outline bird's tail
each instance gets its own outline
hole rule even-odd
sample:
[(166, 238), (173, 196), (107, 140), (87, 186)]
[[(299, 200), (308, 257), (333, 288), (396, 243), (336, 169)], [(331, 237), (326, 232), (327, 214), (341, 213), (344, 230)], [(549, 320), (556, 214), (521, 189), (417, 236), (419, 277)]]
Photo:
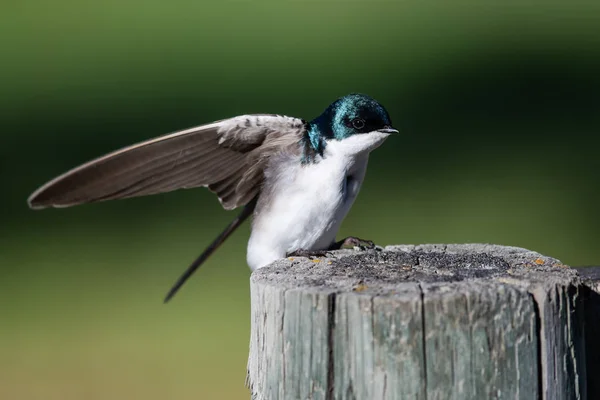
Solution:
[(174, 284), (165, 297), (164, 302), (167, 303), (179, 290), (189, 278), (204, 262), (253, 212), (257, 201), (257, 196), (247, 204), (244, 207), (242, 211), (224, 230), (204, 251), (184, 272)]

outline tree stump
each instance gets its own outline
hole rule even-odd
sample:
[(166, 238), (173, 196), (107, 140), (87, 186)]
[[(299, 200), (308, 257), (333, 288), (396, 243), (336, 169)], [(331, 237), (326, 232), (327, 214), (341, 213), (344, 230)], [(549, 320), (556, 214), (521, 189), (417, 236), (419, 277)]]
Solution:
[(251, 278), (252, 321), (248, 377), (253, 399), (513, 399), (600, 399), (587, 393), (585, 333), (586, 318), (595, 318), (584, 307), (585, 290), (592, 291), (592, 286), (585, 286), (578, 272), (549, 257), (520, 248), (491, 245), (469, 244), (465, 245), (407, 245), (363, 252), (347, 250), (332, 252), (326, 258), (310, 259), (301, 257), (284, 259), (254, 272)]

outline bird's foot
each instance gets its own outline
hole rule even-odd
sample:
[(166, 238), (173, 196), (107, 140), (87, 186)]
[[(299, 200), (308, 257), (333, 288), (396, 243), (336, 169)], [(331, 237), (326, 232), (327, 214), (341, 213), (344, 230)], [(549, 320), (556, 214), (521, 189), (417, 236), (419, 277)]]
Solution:
[(287, 254), (287, 257), (304, 257), (308, 258), (315, 257), (325, 257), (329, 251), (330, 250), (313, 250), (299, 249), (297, 250)]
[(355, 237), (348, 237), (340, 241), (336, 242), (327, 249), (323, 250), (313, 250), (299, 249), (287, 254), (286, 257), (304, 257), (308, 258), (321, 257), (326, 257), (332, 250), (349, 249), (360, 250), (383, 249), (370, 240), (366, 240)]
[(355, 237), (348, 237), (338, 242), (334, 243), (331, 249), (350, 249), (367, 250), (374, 249), (377, 247), (374, 242), (370, 240), (366, 240)]

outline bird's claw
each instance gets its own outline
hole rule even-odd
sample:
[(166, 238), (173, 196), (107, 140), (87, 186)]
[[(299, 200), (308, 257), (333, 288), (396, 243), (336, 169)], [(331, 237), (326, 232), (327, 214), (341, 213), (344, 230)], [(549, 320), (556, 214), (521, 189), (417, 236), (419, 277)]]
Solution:
[(355, 237), (347, 237), (345, 240), (344, 238), (341, 248), (349, 248), (353, 249), (357, 247), (362, 250), (373, 249), (375, 248), (375, 244), (373, 241), (369, 240), (365, 240)]
[(336, 243), (337, 249), (352, 249), (365, 250), (369, 250), (377, 248), (374, 242), (370, 240), (366, 240), (355, 237), (347, 237), (341, 241)]
[(299, 249), (297, 250), (287, 254), (287, 257), (304, 257), (308, 258), (315, 257), (325, 257), (329, 251), (327, 250), (311, 250)]
[(313, 250), (299, 249), (287, 254), (286, 257), (304, 257), (308, 258), (321, 257), (325, 257), (333, 250), (345, 249), (362, 250), (382, 249), (381, 247), (376, 245), (373, 241), (361, 239), (356, 237), (348, 237), (333, 244), (329, 249), (323, 250)]

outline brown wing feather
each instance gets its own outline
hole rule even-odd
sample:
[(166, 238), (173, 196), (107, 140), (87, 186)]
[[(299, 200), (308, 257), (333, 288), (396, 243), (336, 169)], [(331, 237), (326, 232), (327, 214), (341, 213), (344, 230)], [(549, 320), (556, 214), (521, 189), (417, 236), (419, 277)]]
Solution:
[(154, 194), (185, 188), (207, 186), (219, 196), (224, 208), (231, 209), (247, 203), (258, 194), (263, 177), (263, 169), (269, 156), (283, 147), (297, 144), (302, 135), (303, 123), (299, 119), (270, 115), (247, 115), (170, 134), (125, 148), (84, 164), (50, 181), (31, 195), (28, 201), (32, 208), (63, 207), (86, 203)]

